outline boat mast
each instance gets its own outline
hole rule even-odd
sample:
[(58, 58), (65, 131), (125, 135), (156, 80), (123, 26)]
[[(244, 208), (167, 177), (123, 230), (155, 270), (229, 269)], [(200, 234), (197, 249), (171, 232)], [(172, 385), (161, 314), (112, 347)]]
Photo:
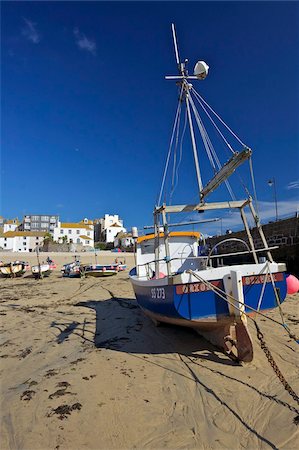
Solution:
[[(177, 42), (175, 28), (174, 24), (172, 22), (172, 31), (175, 51), (176, 59), (181, 81), (180, 83), (183, 89), (183, 92), (185, 96), (186, 105), (189, 125), (193, 152), (195, 165), (196, 173), (199, 195), (199, 200), (201, 200), (201, 192), (203, 188), (199, 163), (196, 143), (193, 126), (190, 108), (189, 99), (189, 92), (192, 87), (192, 84), (188, 83), (187, 78), (188, 80), (188, 76), (187, 65), (188, 61), (187, 59), (183, 62), (180, 61)], [(183, 99), (181, 97), (180, 101)]]
[[(186, 94), (186, 103), (188, 118), (190, 130), (194, 159), (198, 186), (199, 194), (199, 200), (201, 200), (201, 192), (203, 188), (200, 170), (198, 158), (197, 149), (194, 133), (193, 125), (192, 120), (190, 109), (189, 100), (189, 92), (188, 92), (192, 85), (191, 85), (184, 80), (184, 87)], [(188, 89), (188, 91), (185, 90)]]

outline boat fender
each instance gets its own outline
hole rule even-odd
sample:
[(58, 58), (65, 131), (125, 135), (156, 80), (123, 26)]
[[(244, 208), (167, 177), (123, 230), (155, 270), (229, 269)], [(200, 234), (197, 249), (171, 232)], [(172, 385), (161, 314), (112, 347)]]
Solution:
[(287, 285), (287, 293), (290, 294), (294, 294), (298, 292), (299, 290), (299, 280), (295, 276), (290, 274), (291, 275), (288, 275), (286, 279)]
[(149, 279), (162, 279), (166, 277), (167, 276), (163, 273), (161, 272), (160, 271), (158, 276), (156, 276), (156, 275), (154, 271), (153, 270), (153, 274), (151, 278)]

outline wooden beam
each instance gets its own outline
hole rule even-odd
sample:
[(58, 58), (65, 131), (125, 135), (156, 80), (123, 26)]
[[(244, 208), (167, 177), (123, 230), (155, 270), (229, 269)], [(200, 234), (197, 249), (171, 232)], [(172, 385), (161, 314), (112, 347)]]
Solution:
[(232, 209), (245, 207), (249, 202), (248, 198), (246, 200), (211, 203), (201, 203), (193, 205), (188, 204), (182, 205), (173, 205), (171, 206), (163, 205), (155, 208), (154, 214), (160, 214), (163, 210), (167, 213), (177, 213), (182, 212), (201, 211), (211, 210), (224, 209)]

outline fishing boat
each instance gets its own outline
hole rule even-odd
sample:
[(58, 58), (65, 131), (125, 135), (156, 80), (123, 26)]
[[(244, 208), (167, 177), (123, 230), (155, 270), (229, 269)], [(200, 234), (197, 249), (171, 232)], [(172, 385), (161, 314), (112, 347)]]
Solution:
[(6, 264), (2, 263), (0, 265), (0, 273), (2, 277), (10, 278), (19, 277), (23, 276), (26, 271), (27, 267), (27, 263), (22, 261), (14, 261)]
[[(230, 180), (237, 179), (235, 172), (246, 166), (255, 194), (255, 188), (251, 157), (252, 152), (195, 89), (191, 83), (207, 78), (209, 67), (204, 61), (198, 61), (194, 68), (194, 75), (189, 75), (187, 66), (188, 60), (180, 61), (175, 29), (172, 23), (172, 31), (178, 75), (164, 77), (175, 82), (179, 91), (177, 108), (158, 201), (154, 209), (153, 224), (144, 228), (153, 230), (150, 234), (138, 237), (137, 228), (131, 229), (136, 243), (135, 259), (136, 265), (129, 274), (139, 306), (157, 325), (161, 322), (191, 327), (213, 344), (220, 348), (232, 358), (247, 362), (253, 360), (253, 347), (247, 321), (251, 315), (276, 308), (284, 301), (287, 292), (285, 264), (274, 262), (271, 252), (274, 248), (268, 246), (260, 222), (255, 203), (246, 186), (240, 200), (236, 198), (231, 187)], [(174, 224), (169, 218), (187, 214), (206, 213), (208, 222), (212, 213), (217, 214), (225, 210), (237, 213), (243, 223), (247, 238), (238, 242), (244, 248), (233, 251), (235, 240), (227, 236), (218, 244), (204, 254), (199, 250), (200, 233), (187, 228), (187, 231), (172, 231), (171, 228), (189, 224), (182, 220)], [(179, 166), (182, 154), (182, 145), (186, 142), (194, 161), (195, 187), (189, 198), (197, 201), (181, 204), (173, 204), (173, 194), (177, 184)], [(230, 157), (222, 161), (207, 130), (212, 130), (226, 149)], [(248, 215), (257, 229), (261, 245), (255, 245), (249, 226)], [(165, 201), (166, 184), (167, 176), (170, 180), (169, 201)], [(233, 249), (219, 255), (220, 243)], [(204, 164), (211, 164), (211, 172), (200, 170)], [(184, 140), (186, 125), (190, 128), (189, 139)], [(189, 184), (191, 169), (182, 181)], [(227, 197), (216, 197), (221, 188)], [(202, 152), (207, 157), (199, 156), (199, 138)], [(204, 221), (193, 221), (193, 225)]]
[(85, 276), (100, 277), (105, 277), (115, 275), (118, 273), (118, 266), (117, 264), (107, 265), (96, 264), (94, 265), (84, 265), (83, 269)]
[(119, 263), (117, 264), (118, 270), (119, 271), (125, 271), (127, 267), (127, 265), (125, 264)]
[(31, 267), (31, 269), (32, 273), (35, 278), (39, 278), (48, 277), (50, 274), (52, 270), (51, 265), (47, 263), (41, 263), (43, 264), (38, 264)]
[(78, 278), (82, 276), (83, 272), (83, 268), (81, 265), (80, 261), (77, 259), (75, 259), (75, 261), (63, 265), (61, 270), (62, 274), (63, 277), (76, 278)]
[(110, 276), (115, 275), (120, 271), (124, 271), (127, 267), (124, 260), (124, 263), (116, 258), (115, 262), (111, 264), (98, 264), (97, 258), (97, 254), (95, 251), (94, 255), (95, 259), (95, 264), (92, 264), (81, 266), (82, 274), (86, 276), (99, 277), (106, 277)]

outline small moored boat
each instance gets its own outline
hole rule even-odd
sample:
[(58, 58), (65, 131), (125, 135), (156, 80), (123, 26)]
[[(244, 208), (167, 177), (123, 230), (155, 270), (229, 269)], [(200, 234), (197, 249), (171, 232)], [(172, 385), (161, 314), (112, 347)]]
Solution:
[(94, 264), (96, 265), (87, 265), (83, 266), (84, 275), (86, 276), (99, 277), (105, 277), (115, 275), (118, 273), (118, 264), (106, 265)]
[(63, 265), (61, 270), (62, 274), (63, 277), (76, 278), (77, 278), (81, 277), (84, 271), (83, 268), (83, 266), (81, 266), (80, 261), (76, 259), (75, 261)]
[(23, 276), (25, 272), (27, 267), (27, 263), (22, 261), (13, 261), (15, 262), (5, 263), (6, 264), (2, 263), (0, 265), (0, 273), (2, 277), (10, 278), (19, 277)]
[(31, 269), (32, 273), (35, 278), (41, 278), (49, 276), (52, 270), (50, 264), (39, 264), (31, 267)]

